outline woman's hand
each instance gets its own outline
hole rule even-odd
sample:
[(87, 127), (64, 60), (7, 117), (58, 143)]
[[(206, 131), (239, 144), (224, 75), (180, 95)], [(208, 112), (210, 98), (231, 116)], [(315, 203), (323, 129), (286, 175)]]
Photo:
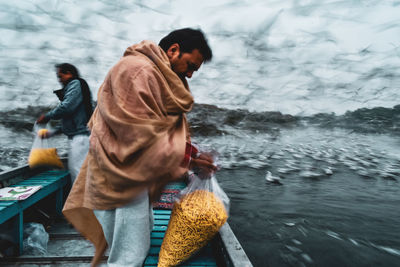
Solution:
[(48, 117), (47, 119), (43, 113), (36, 121), (36, 123), (41, 124), (45, 124), (49, 121)]

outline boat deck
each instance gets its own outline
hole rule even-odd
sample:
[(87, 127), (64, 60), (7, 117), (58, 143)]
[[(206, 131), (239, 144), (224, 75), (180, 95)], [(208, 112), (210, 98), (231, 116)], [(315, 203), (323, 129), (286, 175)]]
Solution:
[[(92, 244), (86, 240), (70, 225), (64, 219), (60, 218), (52, 225), (48, 227), (49, 239), (46, 255), (30, 255), (29, 251), (21, 256), (8, 258), (1, 262), (1, 266), (15, 266), (16, 263), (19, 266), (55, 266), (53, 265), (65, 266), (70, 264), (74, 266), (86, 266), (90, 263), (91, 259), (94, 254), (94, 248)], [(153, 209), (154, 221), (153, 229), (151, 235), (151, 247), (145, 261), (144, 266), (157, 266), (159, 253), (161, 246), (168, 224), (171, 214), (171, 210), (167, 209)], [(217, 266), (217, 258), (215, 254), (216, 249), (214, 248), (216, 241), (212, 241), (205, 247), (187, 261), (179, 266), (185, 266), (198, 267), (202, 266), (213, 267)], [(183, 189), (186, 186), (182, 183), (174, 183), (167, 188)], [(104, 266), (108, 255), (106, 250), (105, 256), (102, 261)]]
[[(94, 246), (82, 236), (61, 216), (52, 216), (42, 213), (47, 223), (41, 223), (46, 226), (46, 230), (49, 235), (49, 241), (47, 245), (47, 251), (45, 255), (26, 251), (20, 256), (2, 256), (0, 253), (0, 266), (29, 266), (33, 267), (60, 266), (79, 266), (89, 266), (94, 253)], [(231, 267), (253, 267), (227, 222), (218, 233), (207, 245), (185, 262), (178, 266), (206, 267), (205, 266)], [(171, 208), (175, 193), (185, 187), (185, 183), (168, 184), (158, 204), (153, 210), (154, 218), (154, 226), (151, 235), (151, 247), (148, 255), (143, 266), (157, 266), (159, 252), (171, 214)], [(2, 186), (6, 186), (18, 183), (41, 172), (37, 170), (35, 171), (30, 170), (28, 166), (22, 166), (10, 171), (0, 173), (0, 180)], [(50, 207), (54, 206), (57, 198), (54, 195), (29, 208), (26, 212), (30, 219), (25, 220), (28, 216), (24, 217), (24, 222), (42, 222), (38, 218), (38, 214), (41, 213), (41, 208)], [(107, 250), (102, 260), (100, 266), (106, 266), (107, 256)]]
[[(63, 220), (58, 220), (55, 224), (48, 229), (49, 235), (49, 241), (46, 255), (31, 255), (28, 253), (18, 257), (12, 257), (1, 260), (0, 266), (56, 266), (86, 266), (90, 263), (91, 259), (94, 254), (94, 248), (92, 244), (81, 236), (73, 227)], [(154, 209), (154, 226), (151, 235), (151, 248), (143, 266), (157, 266), (158, 260), (158, 256), (163, 239), (169, 221), (171, 210), (160, 210)], [(212, 241), (198, 253), (180, 266), (189, 266), (193, 267), (198, 266), (217, 266), (217, 258), (215, 254), (215, 241)], [(106, 255), (103, 259), (103, 264), (99, 266), (104, 266), (107, 258), (107, 251)]]

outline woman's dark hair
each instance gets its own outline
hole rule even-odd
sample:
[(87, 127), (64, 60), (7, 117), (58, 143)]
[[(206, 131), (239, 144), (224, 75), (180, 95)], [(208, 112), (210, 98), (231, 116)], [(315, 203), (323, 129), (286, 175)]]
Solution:
[(86, 81), (80, 77), (78, 69), (73, 65), (68, 63), (63, 63), (61, 64), (56, 64), (55, 67), (60, 70), (60, 72), (65, 74), (69, 72), (70, 73), (72, 74), (72, 78), (69, 80), (67, 84), (71, 81), (75, 79), (78, 79), (80, 83), (81, 87), (81, 91), (86, 114), (87, 116), (87, 120), (88, 122), (93, 112), (92, 96), (88, 85)]
[(62, 64), (57, 64), (55, 65), (56, 69), (59, 69), (61, 73), (65, 74), (69, 73), (68, 72), (72, 74), (73, 77), (71, 78), (76, 79), (80, 78), (79, 72), (77, 68), (73, 65), (68, 63), (60, 63)]
[(85, 107), (85, 109), (87, 116), (87, 121), (89, 121), (93, 112), (93, 106), (91, 93), (89, 87), (87, 83), (84, 79), (80, 78), (77, 79), (80, 81), (82, 94), (83, 98), (83, 102)]
[(198, 49), (202, 56), (203, 56), (204, 62), (210, 61), (212, 58), (212, 52), (202, 31), (194, 29), (188, 28), (184, 28), (173, 31), (166, 36), (160, 41), (159, 45), (166, 53), (172, 44), (179, 43), (181, 53), (191, 53), (194, 49)]

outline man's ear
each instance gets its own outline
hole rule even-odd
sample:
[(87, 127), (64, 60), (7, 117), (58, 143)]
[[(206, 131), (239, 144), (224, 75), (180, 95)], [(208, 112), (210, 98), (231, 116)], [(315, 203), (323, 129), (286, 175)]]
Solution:
[(173, 44), (169, 47), (167, 51), (167, 55), (169, 59), (172, 59), (180, 55), (180, 47), (178, 43), (175, 43)]

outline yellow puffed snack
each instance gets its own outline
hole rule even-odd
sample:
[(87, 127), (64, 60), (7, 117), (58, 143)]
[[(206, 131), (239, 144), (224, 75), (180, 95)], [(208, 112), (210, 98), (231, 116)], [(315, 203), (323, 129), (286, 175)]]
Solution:
[(38, 136), (41, 137), (47, 136), (45, 135), (48, 133), (48, 129), (40, 129), (38, 132)]
[(211, 192), (204, 190), (196, 190), (186, 195), (179, 201), (174, 204), (167, 230), (165, 234), (159, 255), (158, 267), (163, 267), (174, 266), (179, 264), (190, 257), (193, 253), (197, 251), (209, 242), (227, 220), (228, 215), (222, 201)]
[(64, 168), (63, 164), (58, 156), (56, 148), (33, 148), (30, 153), (28, 161), (29, 166), (32, 168), (40, 166), (53, 166), (61, 168)]

